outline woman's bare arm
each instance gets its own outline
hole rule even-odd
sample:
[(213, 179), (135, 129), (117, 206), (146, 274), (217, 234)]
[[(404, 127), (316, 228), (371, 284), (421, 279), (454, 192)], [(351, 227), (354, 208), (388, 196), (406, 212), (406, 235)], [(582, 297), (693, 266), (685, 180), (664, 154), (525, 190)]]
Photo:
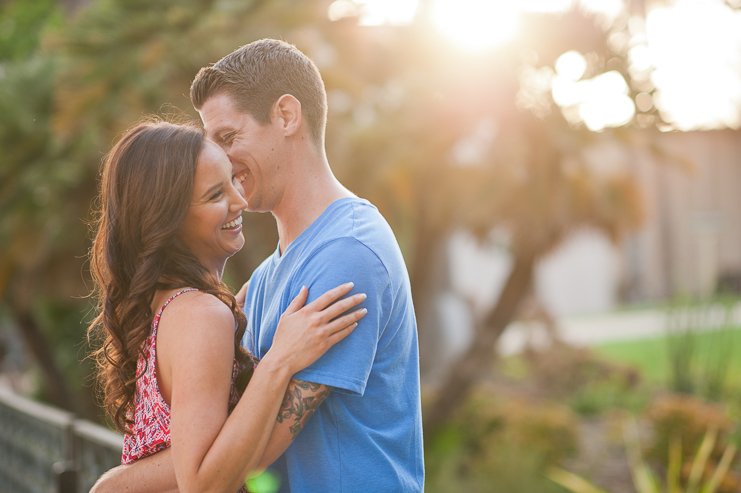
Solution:
[(101, 476), (89, 493), (177, 493), (178, 491), (173, 461), (171, 455), (171, 448), (162, 451), (139, 460), (131, 464), (115, 467)]
[[(365, 295), (358, 295), (327, 306), (350, 290), (350, 285), (332, 290), (299, 311), (308, 294), (304, 289), (282, 317), (273, 346), (257, 369), (239, 404), (228, 419), (226, 413), (233, 358), (233, 319), (229, 310), (215, 298), (194, 292), (186, 303), (173, 303), (161, 320), (158, 336), (158, 378), (162, 394), (171, 404), (171, 426), (172, 448), (137, 461), (130, 465), (117, 467), (102, 476), (92, 491), (96, 493), (119, 491), (147, 493), (176, 491), (179, 483), (182, 491), (236, 491), (250, 472), (258, 467), (280, 408), (286, 403), (286, 390), (292, 374), (309, 365), (330, 347), (350, 333), (364, 312), (358, 311), (329, 323), (335, 317), (362, 301)], [(284, 436), (289, 427), (280, 425), (282, 439), (270, 441), (279, 445), (270, 449), (272, 455), (280, 455), (290, 443)], [(299, 428), (317, 407), (313, 406), (304, 414)], [(286, 423), (293, 421), (293, 430), (297, 429), (294, 416), (287, 416)], [(323, 397), (317, 396), (315, 401), (318, 406)]]
[[(250, 471), (256, 468), (268, 441), (287, 387), (292, 375), (309, 365), (334, 344), (349, 334), (363, 314), (362, 310), (334, 319), (363, 300), (364, 295), (357, 295), (330, 305), (335, 300), (349, 291), (352, 286), (343, 286), (327, 293), (302, 309), (307, 293), (305, 288), (282, 317), (271, 348), (258, 366), (240, 402), (227, 419), (227, 405), (233, 357), (233, 318), (230, 310), (215, 298), (201, 293), (194, 293), (189, 303), (180, 303), (181, 309), (171, 315), (168, 325), (178, 337), (157, 341), (163, 360), (171, 358), (171, 431), (174, 467), (180, 491), (234, 491), (239, 488)], [(167, 372), (167, 363), (158, 368)], [(166, 354), (163, 344), (169, 346)], [(167, 332), (160, 327), (162, 336)]]

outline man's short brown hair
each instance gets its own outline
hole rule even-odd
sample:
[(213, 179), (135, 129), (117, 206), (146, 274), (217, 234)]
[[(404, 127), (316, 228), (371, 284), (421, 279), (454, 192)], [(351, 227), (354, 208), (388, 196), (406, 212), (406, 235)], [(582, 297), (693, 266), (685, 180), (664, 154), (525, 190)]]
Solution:
[(241, 47), (210, 66), (204, 67), (197, 74), (191, 86), (190, 95), (192, 104), (199, 111), (208, 99), (220, 94), (226, 94), (232, 99), (239, 110), (250, 115), (263, 125), (270, 123), (272, 106), (283, 94), (290, 94), (301, 102), (302, 113), (307, 122), (310, 134), (318, 145), (323, 145), (327, 113), (326, 93), (322, 79), (314, 63), (294, 46), (282, 41), (273, 39), (262, 39)]

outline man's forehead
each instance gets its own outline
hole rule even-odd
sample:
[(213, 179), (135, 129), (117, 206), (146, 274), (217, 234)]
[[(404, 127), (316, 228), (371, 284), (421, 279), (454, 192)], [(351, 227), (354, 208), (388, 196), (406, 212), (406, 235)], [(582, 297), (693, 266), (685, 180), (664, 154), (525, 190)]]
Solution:
[(208, 136), (214, 136), (219, 134), (228, 129), (233, 129), (237, 124), (239, 113), (234, 106), (230, 98), (226, 95), (220, 94), (208, 99), (199, 111), (205, 129)]

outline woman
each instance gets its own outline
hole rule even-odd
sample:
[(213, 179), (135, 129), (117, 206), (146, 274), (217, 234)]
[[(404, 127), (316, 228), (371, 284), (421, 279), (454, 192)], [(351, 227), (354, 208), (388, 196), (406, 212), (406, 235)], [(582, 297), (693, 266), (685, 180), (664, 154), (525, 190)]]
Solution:
[(247, 323), (234, 298), (220, 281), (226, 260), (244, 246), (240, 214), (247, 205), (236, 184), (228, 158), (219, 146), (206, 139), (201, 128), (159, 122), (140, 124), (126, 134), (108, 155), (102, 177), (101, 210), (90, 260), (99, 299), (99, 314), (89, 330), (103, 339), (97, 355), (107, 411), (119, 431), (126, 433), (122, 463), (128, 463), (171, 446), (179, 491), (235, 491), (241, 488), (248, 473), (256, 467), (270, 436), (284, 393), (292, 375), (309, 365), (354, 329), (365, 310), (341, 315), (366, 298), (361, 294), (333, 303), (352, 289), (351, 283), (332, 289), (302, 309), (308, 292), (305, 286), (281, 318), (272, 347), (257, 366), (240, 344)]

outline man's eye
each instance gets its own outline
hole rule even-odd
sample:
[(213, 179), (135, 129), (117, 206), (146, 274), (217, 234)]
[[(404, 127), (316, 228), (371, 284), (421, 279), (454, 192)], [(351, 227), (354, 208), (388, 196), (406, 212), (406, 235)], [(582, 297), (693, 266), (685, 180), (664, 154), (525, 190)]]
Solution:
[(217, 135), (215, 140), (222, 146), (224, 146), (229, 145), (234, 135), (233, 131), (232, 133)]

